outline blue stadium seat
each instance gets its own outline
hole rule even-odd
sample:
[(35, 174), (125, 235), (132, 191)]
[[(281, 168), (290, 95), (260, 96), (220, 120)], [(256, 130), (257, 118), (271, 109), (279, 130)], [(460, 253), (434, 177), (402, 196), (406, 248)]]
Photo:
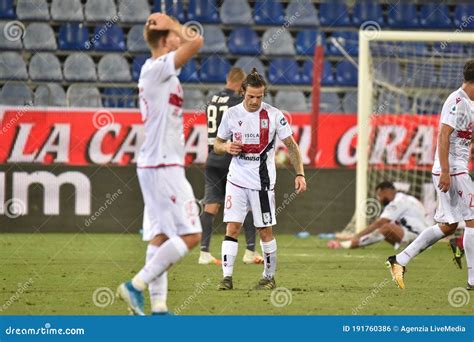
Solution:
[(132, 88), (118, 88), (114, 87), (112, 88), (105, 88), (103, 91), (103, 106), (111, 108), (136, 108), (135, 97), (135, 90)]
[(319, 9), (320, 25), (332, 27), (336, 26), (347, 26), (351, 24), (348, 9), (344, 1), (340, 0), (334, 0), (330, 2), (322, 2)]
[(451, 16), (449, 10), (447, 6), (443, 4), (426, 4), (421, 7), (420, 14), (420, 26), (428, 28), (449, 28), (453, 26)]
[(320, 97), (320, 112), (327, 113), (339, 113), (343, 112), (341, 100), (336, 92), (321, 92)]
[(455, 43), (451, 42), (446, 44), (446, 42), (438, 42), (433, 45), (433, 49), (444, 54), (453, 54), (461, 56), (463, 54), (464, 50), (463, 45), (460, 43)]
[(295, 55), (296, 53), (292, 36), (287, 30), (282, 30), (278, 27), (273, 27), (267, 29), (264, 33), (261, 40), (262, 51), (264, 55)]
[(117, 15), (116, 5), (114, 0), (87, 0), (84, 10), (86, 20), (93, 22), (109, 21)]
[(324, 86), (334, 86), (336, 82), (335, 80), (333, 67), (330, 61), (326, 60), (323, 64), (323, 69), (321, 77), (321, 84)]
[(220, 83), (224, 83), (226, 79), (226, 76), (231, 67), (228, 61), (217, 56), (210, 56), (203, 61), (200, 71), (200, 78), (201, 82), (215, 83), (216, 82)]
[(238, 25), (252, 25), (254, 22), (252, 16), (252, 10), (247, 0), (225, 0), (220, 9), (220, 17), (223, 24)]
[(100, 81), (105, 82), (128, 82), (132, 81), (130, 70), (127, 60), (120, 54), (107, 54), (102, 57), (97, 65), (97, 73)]
[[(415, 112), (418, 114), (428, 114), (426, 115), (436, 114), (436, 115), (440, 114), (443, 104), (443, 99), (435, 96), (424, 94), (420, 94), (415, 97), (414, 101), (415, 105)], [(402, 114), (404, 112), (401, 110)]]
[(134, 58), (132, 64), (132, 80), (134, 81), (138, 81), (140, 75), (141, 69), (143, 65), (150, 56), (148, 55), (139, 55)]
[(269, 65), (268, 70), (268, 76), (270, 83), (275, 84), (298, 84), (301, 82), (297, 63), (294, 59), (284, 58), (278, 58), (272, 60)]
[[(316, 44), (318, 32), (316, 30), (308, 29), (302, 29), (304, 30), (299, 30), (296, 36), (296, 50), (298, 55), (314, 55), (314, 49)], [(321, 43), (326, 51), (326, 38), (324, 32), (319, 32), (321, 39)]]
[(49, 24), (45, 23), (31, 23), (26, 27), (25, 35), (23, 40), (24, 48), (28, 50), (43, 51), (47, 51), (56, 50), (57, 46), (53, 29)]
[(31, 80), (36, 81), (59, 81), (59, 82), (63, 80), (61, 69), (61, 65), (57, 57), (52, 53), (36, 53), (31, 59), (29, 63), (29, 75)]
[(188, 83), (192, 83), (199, 82), (199, 75), (198, 77), (197, 67), (195, 59), (190, 59), (181, 69), (181, 71), (179, 75), (179, 79), (183, 82)]
[(217, 10), (216, 0), (189, 0), (188, 9), (188, 20), (192, 20), (197, 21), (203, 23), (218, 23), (220, 22)]
[(53, 0), (51, 4), (51, 19), (57, 21), (84, 21), (83, 8), (80, 0)]
[(383, 15), (381, 4), (377, 1), (369, 0), (360, 0), (356, 2), (356, 3), (353, 9), (352, 18), (352, 22), (357, 26), (359, 26), (363, 23), (367, 21), (373, 21), (377, 22), (380, 26), (384, 26), (385, 22)]
[(154, 0), (153, 12), (163, 12), (176, 18), (182, 23), (186, 22), (186, 17), (183, 4), (183, 0)]
[(304, 63), (301, 70), (300, 77), (301, 84), (310, 85), (312, 84), (313, 78), (313, 61), (311, 60), (309, 60), (305, 62)]
[(13, 6), (13, 0), (0, 0), (0, 19), (12, 19), (16, 17), (15, 12)]
[(462, 27), (466, 29), (474, 29), (474, 20), (469, 20), (469, 18), (473, 15), (474, 11), (474, 4), (464, 3), (460, 3), (456, 5), (456, 6), (454, 14), (454, 23), (456, 27)]
[(94, 49), (97, 51), (124, 51), (125, 49), (124, 33), (121, 27), (117, 25), (113, 25), (107, 30), (103, 34), (103, 27), (104, 26), (100, 25), (95, 27), (93, 37), (97, 36), (100, 38), (96, 41), (94, 41)]
[(403, 44), (405, 48), (406, 54), (412, 56), (423, 56), (428, 54), (429, 52), (428, 46), (424, 43), (414, 42), (403, 42)]
[(235, 28), (230, 34), (228, 40), (228, 46), (230, 53), (234, 54), (243, 55), (256, 55), (260, 53), (260, 41), (258, 36), (256, 32), (251, 28), (249, 27)]
[(256, 68), (259, 74), (263, 75), (265, 78), (265, 68), (263, 64), (259, 58), (257, 56), (253, 57), (245, 56), (246, 57), (241, 57), (235, 62), (234, 67), (236, 67), (240, 68), (244, 70), (246, 74), (248, 74), (253, 70), (251, 69)]
[(439, 82), (440, 86), (448, 89), (452, 89), (460, 87), (463, 81), (463, 63), (451, 63), (447, 62), (440, 66), (439, 77)]
[(396, 28), (414, 28), (419, 27), (419, 20), (417, 12), (416, 5), (412, 3), (402, 2), (398, 2), (395, 4), (390, 6), (388, 12), (388, 26)]
[(81, 23), (68, 23), (60, 25), (58, 36), (59, 50), (77, 50), (88, 49), (91, 47), (88, 38), (89, 33), (87, 27)]
[(50, 17), (47, 1), (45, 0), (17, 0), (16, 9), (16, 14), (19, 20), (28, 20), (49, 21)]
[(342, 61), (337, 65), (336, 70), (336, 81), (338, 85), (343, 86), (357, 86), (358, 74), (357, 68), (351, 63), (348, 61)]
[(259, 25), (283, 25), (285, 21), (284, 10), (283, 6), (280, 1), (272, 0), (257, 0), (255, 4), (254, 15), (255, 23)]
[(0, 92), (0, 103), (4, 105), (19, 106), (32, 105), (33, 101), (33, 95), (31, 89), (26, 85), (22, 83), (18, 84), (7, 82), (3, 87)]
[(19, 53), (15, 52), (0, 52), (0, 80), (26, 80), (28, 77), (25, 63), (22, 57)]
[(408, 62), (405, 66), (405, 68), (402, 73), (402, 79), (406, 82), (402, 86), (413, 87), (420, 87), (429, 88), (436, 84), (437, 80), (435, 71), (434, 64), (430, 63), (426, 63), (423, 61), (418, 62)]
[(227, 53), (228, 49), (226, 43), (226, 37), (221, 29), (218, 26), (208, 25), (203, 26), (204, 46), (200, 50), (200, 52), (205, 54), (208, 53)]
[(288, 21), (293, 26), (319, 26), (318, 13), (311, 0), (292, 0), (289, 4), (286, 9), (286, 17)]
[(135, 52), (148, 52), (149, 50), (148, 46), (144, 40), (143, 33), (143, 25), (139, 24), (133, 26), (130, 30), (127, 35), (127, 47), (128, 51)]
[[(336, 32), (331, 36), (336, 39), (339, 44), (352, 56), (358, 56), (358, 32)], [(328, 53), (331, 55), (336, 55), (341, 56), (342, 54), (338, 48), (332, 43), (332, 40), (329, 40), (328, 45)]]

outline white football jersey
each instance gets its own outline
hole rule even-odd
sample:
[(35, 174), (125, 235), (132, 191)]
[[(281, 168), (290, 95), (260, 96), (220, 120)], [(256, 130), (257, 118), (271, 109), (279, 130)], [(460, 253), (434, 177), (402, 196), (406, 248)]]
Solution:
[(171, 52), (154, 60), (150, 58), (146, 60), (141, 70), (138, 86), (139, 90), (139, 105), (145, 129), (145, 140), (141, 147), (137, 162), (137, 167), (155, 167), (171, 165), (184, 165), (184, 137), (182, 117), (183, 91), (178, 77), (179, 71), (175, 69), (174, 58), (175, 52)]
[[(441, 124), (445, 124), (455, 129), (450, 136), (449, 157), (450, 174), (454, 174), (468, 172), (468, 164), (470, 157), (472, 129), (473, 127), (473, 111), (471, 105), (471, 101), (465, 92), (460, 88), (448, 96), (442, 108), (440, 123), (438, 128), (441, 128)], [(441, 171), (437, 146), (432, 172), (439, 175)]]
[(248, 112), (242, 103), (228, 109), (224, 114), (221, 122), (219, 126), (217, 135), (220, 139), (227, 140), (231, 139), (235, 142), (241, 142), (243, 145), (243, 151), (238, 155), (233, 157), (229, 169), (227, 180), (235, 185), (248, 189), (259, 190), (269, 190), (273, 189), (276, 179), (275, 160), (275, 140), (277, 135), (280, 141), (292, 135), (291, 128), (282, 112), (276, 108), (266, 103), (262, 102), (261, 108), (254, 112)]
[(421, 202), (413, 196), (400, 192), (398, 192), (395, 197), (384, 209), (380, 217), (381, 218), (389, 219), (391, 221), (402, 226), (411, 231), (418, 234), (430, 225), (426, 218), (426, 212)]

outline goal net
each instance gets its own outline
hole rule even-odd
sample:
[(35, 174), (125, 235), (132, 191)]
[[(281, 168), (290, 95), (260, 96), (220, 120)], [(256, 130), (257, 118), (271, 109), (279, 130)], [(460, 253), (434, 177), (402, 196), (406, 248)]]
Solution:
[(399, 190), (407, 192), (419, 198), (424, 205), (431, 219), (436, 206), (435, 189), (432, 184), (431, 171), (436, 145), (439, 115), (444, 101), (449, 94), (461, 86), (463, 66), (466, 60), (474, 58), (474, 44), (471, 33), (449, 32), (434, 32), (360, 31), (359, 38), (358, 125), (356, 197), (356, 210), (353, 221), (347, 228), (359, 231), (379, 215), (382, 209), (375, 197), (375, 186), (385, 180), (392, 181)]

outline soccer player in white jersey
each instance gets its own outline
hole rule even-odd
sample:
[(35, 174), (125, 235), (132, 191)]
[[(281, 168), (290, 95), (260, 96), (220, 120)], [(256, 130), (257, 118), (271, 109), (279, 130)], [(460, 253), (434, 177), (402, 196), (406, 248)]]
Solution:
[(468, 174), (468, 163), (470, 158), (473, 123), (474, 118), (471, 104), (474, 99), (474, 60), (470, 60), (464, 64), (463, 77), (464, 81), (461, 87), (449, 95), (442, 108), (439, 129), (437, 147), (432, 171), (434, 184), (438, 195), (438, 207), (434, 218), (437, 224), (426, 229), (405, 249), (401, 253), (388, 257), (387, 264), (390, 268), (392, 276), (399, 288), (405, 288), (404, 278), (405, 268), (409, 261), (442, 238), (451, 234), (456, 230), (459, 222), (464, 221), (466, 225), (464, 237), (464, 245), (468, 271), (468, 280), (467, 289), (470, 290), (474, 284), (474, 187), (471, 179)]
[(255, 289), (272, 289), (276, 287), (275, 280), (277, 243), (273, 235), (272, 226), (276, 224), (274, 187), (276, 179), (275, 160), (275, 140), (277, 136), (288, 148), (289, 158), (296, 172), (295, 179), (295, 189), (298, 194), (306, 190), (306, 184), (302, 160), (298, 146), (293, 138), (291, 128), (281, 111), (262, 101), (266, 90), (266, 83), (262, 76), (254, 68), (244, 81), (242, 87), (243, 102), (227, 110), (224, 114), (220, 124), (214, 146), (215, 152), (219, 154), (228, 153), (233, 156), (228, 173), (224, 206), (224, 220), (227, 224), (225, 238), (222, 244), (222, 265), (224, 277), (218, 288), (222, 290), (229, 290), (233, 288), (232, 276), (234, 263), (237, 255), (238, 247), (237, 239), (243, 222), (248, 211), (252, 211), (254, 225), (259, 232), (264, 260), (264, 270), (262, 279), (258, 283)]
[(143, 291), (149, 288), (152, 314), (167, 314), (167, 270), (182, 258), (199, 243), (201, 235), (201, 227), (198, 210), (192, 188), (185, 176), (184, 165), (184, 138), (182, 116), (183, 91), (177, 76), (181, 67), (196, 54), (203, 44), (203, 38), (190, 28), (181, 26), (177, 21), (162, 13), (153, 13), (148, 19), (144, 29), (144, 37), (151, 51), (151, 56), (142, 67), (138, 84), (139, 90), (140, 109), (145, 129), (145, 140), (140, 150), (137, 165), (137, 173), (145, 205), (143, 227), (143, 239), (149, 242), (146, 254), (146, 262), (143, 268), (129, 281), (120, 285), (117, 291), (117, 296), (125, 301), (133, 314), (144, 315), (144, 306)]
[(413, 196), (397, 191), (393, 183), (385, 180), (376, 186), (376, 195), (377, 199), (384, 207), (380, 217), (371, 224), (365, 229), (350, 239), (342, 241), (332, 240), (328, 242), (328, 247), (332, 249), (343, 248), (355, 248), (367, 246), (384, 240), (397, 247), (401, 244), (407, 244), (413, 241), (428, 225), (426, 218), (426, 212), (421, 202)]

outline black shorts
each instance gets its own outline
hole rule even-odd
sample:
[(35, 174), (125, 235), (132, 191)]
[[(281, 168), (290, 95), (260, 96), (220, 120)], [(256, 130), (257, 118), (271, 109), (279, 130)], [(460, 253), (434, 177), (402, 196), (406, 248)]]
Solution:
[(216, 203), (220, 204), (224, 203), (228, 169), (215, 167), (206, 165), (205, 170), (205, 187), (204, 204), (212, 204)]

